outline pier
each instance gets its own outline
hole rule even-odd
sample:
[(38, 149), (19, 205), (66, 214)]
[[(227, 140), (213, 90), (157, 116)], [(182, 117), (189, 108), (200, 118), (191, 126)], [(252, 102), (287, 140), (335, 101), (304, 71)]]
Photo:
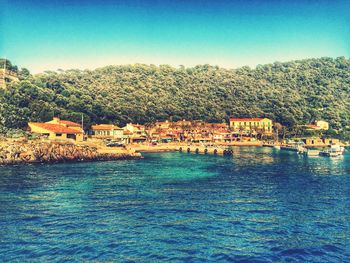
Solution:
[(172, 144), (168, 143), (170, 144), (152, 145), (136, 145), (128, 146), (137, 152), (167, 152), (176, 151), (184, 153), (201, 154), (222, 155), (226, 155), (228, 156), (233, 155), (233, 150), (228, 146), (207, 146), (203, 145), (183, 144)]
[(184, 152), (198, 154), (204, 154), (223, 155), (232, 155), (233, 153), (232, 149), (226, 148), (217, 147), (207, 146), (179, 146), (178, 149), (179, 152)]

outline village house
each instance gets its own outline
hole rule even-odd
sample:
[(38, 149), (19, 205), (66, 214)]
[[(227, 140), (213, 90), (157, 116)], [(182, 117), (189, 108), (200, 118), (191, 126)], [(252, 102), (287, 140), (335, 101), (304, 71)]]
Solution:
[(179, 128), (184, 129), (188, 128), (192, 126), (192, 122), (188, 120), (182, 119), (184, 120), (180, 120), (173, 123), (173, 127), (175, 128)]
[(180, 127), (177, 123), (178, 122), (171, 122), (167, 120), (163, 122), (157, 122), (152, 126), (147, 129), (147, 133), (149, 136), (151, 141), (154, 142), (164, 142), (179, 141), (180, 139), (180, 134), (182, 133), (182, 129)]
[(184, 119), (183, 120), (175, 121), (176, 122), (169, 121), (167, 120), (162, 122), (158, 121), (153, 125), (153, 128), (160, 129), (178, 128), (179, 129), (187, 128), (191, 126), (192, 126), (192, 122)]
[(272, 133), (273, 124), (271, 119), (265, 118), (232, 118), (234, 117), (230, 118), (230, 127), (233, 131), (238, 133), (242, 132), (246, 133), (250, 132), (251, 133), (256, 133), (260, 132), (266, 135), (271, 135)]
[(123, 138), (123, 129), (115, 125), (111, 124), (99, 124), (95, 125), (92, 125), (91, 127), (92, 133), (92, 137), (97, 138), (104, 138), (104, 139), (108, 138), (122, 140)]
[(231, 133), (228, 124), (224, 123), (210, 123), (199, 120), (193, 121), (183, 120), (173, 122), (167, 121), (161, 122), (157, 122), (151, 127), (147, 131), (147, 132), (151, 139), (151, 141), (165, 142), (176, 141), (199, 141), (203, 142), (214, 141), (223, 142), (231, 140)]
[(213, 142), (228, 142), (232, 141), (233, 138), (231, 133), (229, 132), (214, 131), (213, 136)]
[(124, 134), (129, 142), (134, 143), (144, 142), (147, 140), (147, 136), (146, 129), (144, 125), (128, 123), (123, 129), (124, 130)]
[(84, 137), (84, 133), (82, 128), (80, 124), (66, 120), (61, 120), (55, 116), (52, 120), (44, 123), (38, 122), (29, 122), (28, 125), (30, 132), (37, 134), (41, 134), (51, 140), (65, 140), (69, 139), (77, 141), (83, 141)]
[(132, 142), (132, 138), (133, 134), (132, 132), (126, 129), (123, 129), (123, 137), (122, 141), (127, 144), (131, 143)]
[(145, 135), (145, 130), (146, 130), (145, 126), (140, 124), (135, 124), (129, 123), (123, 128), (128, 130), (134, 134)]
[(319, 120), (321, 121), (316, 121), (310, 124), (306, 125), (305, 126), (307, 130), (328, 130), (329, 128), (329, 123), (325, 121)]
[(158, 129), (169, 129), (169, 128), (172, 123), (173, 122), (170, 122), (168, 120), (161, 122), (157, 121), (153, 126), (153, 128)]

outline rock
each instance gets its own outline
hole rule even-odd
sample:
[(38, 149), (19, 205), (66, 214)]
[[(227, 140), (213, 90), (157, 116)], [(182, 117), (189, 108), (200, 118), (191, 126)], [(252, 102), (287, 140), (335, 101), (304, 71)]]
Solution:
[(33, 163), (52, 163), (72, 161), (82, 161), (113, 160), (133, 158), (139, 158), (142, 156), (138, 153), (132, 153), (128, 152), (122, 153), (98, 153), (98, 149), (96, 147), (92, 147), (85, 145), (76, 145), (72, 143), (47, 142), (37, 141), (22, 141), (20, 142), (6, 142), (5, 145), (0, 146), (0, 165), (10, 164)]

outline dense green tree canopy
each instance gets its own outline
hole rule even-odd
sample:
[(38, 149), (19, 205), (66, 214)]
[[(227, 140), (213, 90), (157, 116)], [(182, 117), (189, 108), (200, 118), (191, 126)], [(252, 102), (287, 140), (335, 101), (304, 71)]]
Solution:
[(16, 72), (18, 71), (18, 67), (16, 65), (12, 65), (11, 61), (7, 59), (4, 59), (0, 58), (0, 68), (3, 69), (10, 70)]
[(27, 121), (47, 121), (55, 115), (79, 122), (83, 113), (86, 127), (93, 123), (115, 123), (121, 126), (128, 122), (145, 123), (168, 119), (199, 119), (211, 122), (228, 120), (229, 116), (244, 117), (268, 117), (284, 125), (291, 126), (308, 123), (318, 119), (328, 120), (332, 128), (337, 130), (349, 127), (350, 119), (350, 60), (343, 57), (334, 59), (330, 58), (310, 59), (264, 65), (260, 65), (253, 69), (246, 67), (230, 70), (208, 65), (203, 65), (190, 68), (181, 67), (175, 68), (165, 65), (158, 66), (141, 64), (121, 66), (109, 66), (93, 70), (71, 70), (45, 73), (33, 76), (29, 75), (26, 69), (22, 69), (21, 81), (0, 92), (0, 125), (12, 128), (24, 128)]

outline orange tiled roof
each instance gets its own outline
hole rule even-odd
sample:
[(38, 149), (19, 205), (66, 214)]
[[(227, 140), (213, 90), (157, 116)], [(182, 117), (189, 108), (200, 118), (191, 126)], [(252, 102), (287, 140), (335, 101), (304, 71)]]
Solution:
[(60, 124), (64, 124), (68, 126), (76, 127), (80, 127), (81, 125), (79, 123), (71, 122), (73, 121), (64, 120), (60, 120), (59, 122)]
[(129, 135), (134, 134), (132, 132), (128, 130), (124, 130), (123, 133), (125, 135)]
[(322, 128), (316, 125), (310, 124), (311, 125), (306, 125), (307, 128), (315, 129), (319, 129)]
[(83, 133), (80, 131), (78, 131), (74, 129), (68, 128), (62, 125), (58, 124), (56, 124), (32, 122), (31, 124), (46, 130), (51, 132), (58, 133), (76, 134)]
[(139, 124), (131, 124), (132, 126), (140, 128), (144, 128), (146, 126)]
[(90, 126), (92, 127), (92, 130), (110, 130), (117, 129), (118, 127), (112, 124), (96, 124), (98, 125), (94, 125)]
[(226, 128), (228, 125), (225, 123), (213, 123), (212, 125), (216, 128)]

